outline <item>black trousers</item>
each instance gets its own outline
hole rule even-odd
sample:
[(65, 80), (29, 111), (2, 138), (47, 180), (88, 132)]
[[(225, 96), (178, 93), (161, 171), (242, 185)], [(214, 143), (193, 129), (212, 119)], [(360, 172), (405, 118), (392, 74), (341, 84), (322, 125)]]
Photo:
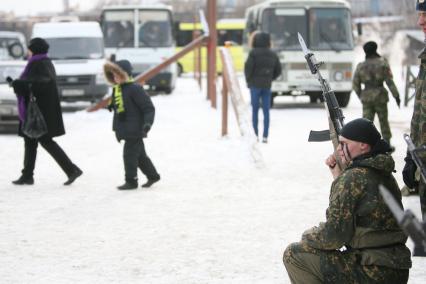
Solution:
[(37, 153), (38, 144), (40, 143), (43, 148), (52, 156), (68, 177), (73, 172), (76, 167), (69, 158), (60, 146), (50, 137), (43, 137), (39, 139), (32, 139), (24, 136), (25, 145), (24, 162), (24, 167), (21, 173), (25, 176), (33, 176), (35, 165)]
[(138, 167), (147, 178), (151, 180), (159, 179), (160, 177), (157, 171), (149, 157), (147, 156), (142, 138), (134, 138), (130, 139), (125, 139), (123, 151), (123, 156), (125, 172), (125, 180), (132, 180), (137, 179), (137, 169)]

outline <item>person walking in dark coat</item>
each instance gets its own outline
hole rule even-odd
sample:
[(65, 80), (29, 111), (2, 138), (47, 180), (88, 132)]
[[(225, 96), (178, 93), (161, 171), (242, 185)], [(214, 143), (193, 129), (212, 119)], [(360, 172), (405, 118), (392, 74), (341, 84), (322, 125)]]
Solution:
[(132, 66), (128, 60), (121, 60), (116, 62), (107, 62), (104, 66), (105, 75), (108, 81), (114, 85), (111, 103), (109, 109), (114, 110), (113, 127), (118, 141), (124, 140), (123, 156), (125, 173), (125, 183), (117, 188), (120, 190), (129, 190), (138, 188), (137, 168), (139, 167), (148, 180), (142, 187), (149, 187), (160, 180), (160, 176), (146, 152), (143, 140), (147, 135), (154, 121), (155, 109), (150, 98), (146, 93), (141, 85), (134, 83), (131, 77), (132, 71)]
[(258, 120), (259, 102), (261, 99), (264, 120), (263, 137), (262, 142), (267, 143), (269, 132), (270, 115), (269, 114), (271, 103), (271, 82), (281, 75), (281, 65), (278, 56), (270, 49), (271, 43), (270, 36), (268, 33), (260, 32), (255, 32), (252, 42), (253, 49), (251, 50), (245, 63), (244, 69), (246, 81), (251, 93), (252, 117), (252, 123), (256, 136), (258, 136)]
[[(24, 160), (24, 167), (22, 171), (22, 175), (16, 180), (12, 182), (17, 185), (30, 185), (34, 183), (33, 177), (37, 153), (37, 148), (39, 143), (56, 161), (68, 177), (68, 179), (63, 185), (69, 185), (75, 181), (83, 172), (70, 159), (63, 150), (52, 138), (65, 134), (61, 108), (60, 104), (56, 79), (56, 72), (54, 66), (47, 55), (49, 47), (48, 43), (42, 38), (34, 38), (29, 42), (28, 51), (28, 62), (20, 78), (11, 82), (18, 99), (18, 109), (20, 122), (18, 134), (24, 138), (25, 145)], [(30, 97), (31, 92), (46, 122), (48, 131), (46, 134), (37, 139), (30, 138), (22, 132), (22, 125), (26, 118), (26, 110)]]

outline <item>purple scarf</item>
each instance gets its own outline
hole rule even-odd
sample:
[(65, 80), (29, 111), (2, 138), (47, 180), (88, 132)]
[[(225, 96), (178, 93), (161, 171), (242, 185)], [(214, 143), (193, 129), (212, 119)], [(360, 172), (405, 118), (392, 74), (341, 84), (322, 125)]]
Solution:
[[(23, 72), (22, 73), (19, 78), (22, 79), (26, 79), (32, 63), (36, 61), (38, 61), (47, 58), (47, 54), (38, 54), (31, 56), (28, 61)], [(26, 114), (26, 109), (24, 97), (19, 95), (18, 97), (17, 95), (18, 102), (17, 100), (19, 118), (21, 122), (24, 122)]]

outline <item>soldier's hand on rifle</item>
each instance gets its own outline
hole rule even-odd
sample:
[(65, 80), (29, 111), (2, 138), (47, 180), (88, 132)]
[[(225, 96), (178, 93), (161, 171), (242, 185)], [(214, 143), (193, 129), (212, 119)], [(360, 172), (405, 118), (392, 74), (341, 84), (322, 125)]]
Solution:
[(417, 167), (410, 154), (408, 152), (407, 155), (404, 160), (405, 160), (406, 163), (404, 167), (402, 172), (403, 178), (403, 180), (405, 184), (408, 188), (413, 189), (418, 183), (415, 179), (415, 174)]
[(396, 103), (398, 106), (399, 109), (400, 107), (400, 105), (401, 101), (399, 96), (395, 98), (396, 102)]
[(341, 174), (341, 170), (340, 169), (337, 165), (337, 161), (335, 155), (336, 154), (332, 154), (326, 159), (325, 164), (329, 167), (330, 171), (332, 174), (333, 178), (335, 178)]

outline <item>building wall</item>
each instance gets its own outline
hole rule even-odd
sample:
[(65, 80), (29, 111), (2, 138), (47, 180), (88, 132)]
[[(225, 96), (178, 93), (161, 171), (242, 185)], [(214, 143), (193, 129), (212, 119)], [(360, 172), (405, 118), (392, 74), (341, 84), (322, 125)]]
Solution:
[(415, 0), (348, 0), (352, 7), (352, 14), (356, 17), (381, 16), (392, 15), (399, 15), (415, 11)]

